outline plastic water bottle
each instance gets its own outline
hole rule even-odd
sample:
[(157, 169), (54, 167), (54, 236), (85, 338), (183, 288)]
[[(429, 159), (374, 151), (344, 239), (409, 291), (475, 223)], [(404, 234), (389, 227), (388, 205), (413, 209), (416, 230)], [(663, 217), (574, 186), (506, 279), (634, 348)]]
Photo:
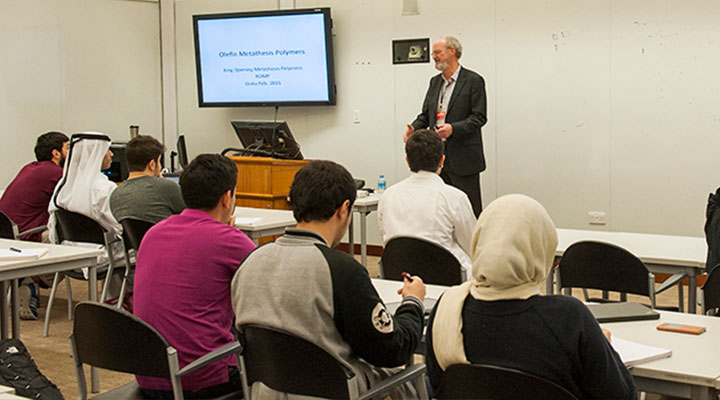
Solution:
[(377, 186), (377, 193), (380, 194), (384, 193), (385, 190), (387, 185), (385, 178), (383, 174), (382, 173), (379, 177), (378, 183)]

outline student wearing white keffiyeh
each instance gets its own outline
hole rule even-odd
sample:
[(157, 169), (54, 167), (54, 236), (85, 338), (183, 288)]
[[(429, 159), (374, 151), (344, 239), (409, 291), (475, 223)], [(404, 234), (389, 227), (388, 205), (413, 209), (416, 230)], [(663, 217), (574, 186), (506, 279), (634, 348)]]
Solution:
[[(87, 132), (72, 135), (70, 142), (70, 149), (66, 160), (62, 177), (56, 187), (48, 208), (50, 215), (48, 226), (50, 241), (55, 244), (57, 239), (55, 211), (61, 208), (84, 215), (96, 221), (106, 230), (112, 233), (117, 240), (111, 244), (116, 267), (121, 263), (122, 245), (119, 239), (122, 233), (122, 227), (112, 215), (109, 205), (110, 194), (118, 186), (100, 171), (109, 168), (113, 154), (110, 150), (111, 140), (108, 136), (95, 132)], [(107, 256), (99, 256), (98, 265), (107, 262)], [(66, 244), (95, 247), (95, 244), (67, 243)], [(113, 284), (110, 289), (111, 296), (117, 295)], [(83, 268), (83, 272), (87, 279), (87, 268)]]
[(516, 369), (551, 380), (583, 399), (634, 399), (636, 395), (632, 378), (617, 354), (612, 348), (589, 310), (578, 300), (568, 296), (542, 296), (540, 288), (552, 266), (557, 240), (555, 227), (547, 212), (540, 203), (524, 195), (508, 195), (497, 199), (484, 210), (475, 226), (472, 242), (473, 279), (447, 290), (432, 313), (427, 331), (427, 352), (426, 361), (431, 385), (437, 391), (443, 371), (452, 364), (487, 364)]

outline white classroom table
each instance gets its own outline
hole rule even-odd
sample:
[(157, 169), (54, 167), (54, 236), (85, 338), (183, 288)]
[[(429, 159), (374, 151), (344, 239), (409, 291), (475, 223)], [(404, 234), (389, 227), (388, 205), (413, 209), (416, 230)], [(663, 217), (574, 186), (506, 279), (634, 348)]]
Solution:
[[(717, 397), (720, 387), (720, 318), (665, 311), (658, 311), (661, 315), (660, 320), (639, 321), (601, 324), (611, 332), (612, 336), (648, 345), (672, 350), (671, 357), (636, 365), (630, 369), (638, 390), (687, 398), (704, 400)], [(663, 322), (676, 323), (706, 327), (707, 331), (700, 336), (662, 331), (655, 328)]]
[[(36, 248), (48, 248), (48, 253), (38, 259), (30, 260), (4, 261), (0, 259), (0, 282), (12, 281), (11, 291), (12, 305), (12, 337), (19, 338), (19, 318), (17, 296), (17, 286), (20, 279), (28, 277), (72, 270), (84, 267), (89, 267), (89, 288), (97, 288), (96, 262), (98, 256), (104, 254), (104, 250), (70, 246), (55, 245), (42, 243), (4, 239), (0, 239), (0, 248), (14, 247), (19, 249)], [(7, 319), (6, 312), (7, 300), (6, 296), (0, 296), (3, 304), (1, 312), (3, 316), (0, 326), (0, 330), (3, 338), (7, 338)], [(89, 291), (89, 299), (97, 302), (97, 289)]]
[[(234, 214), (236, 218), (235, 226), (242, 231), (257, 245), (261, 237), (283, 234), (286, 228), (296, 226), (297, 223), (294, 218), (292, 210), (267, 209), (246, 207), (236, 207)], [(259, 218), (261, 219), (249, 223), (242, 219), (254, 219)]]
[[(297, 223), (291, 210), (264, 209), (260, 208), (244, 207), (236, 207), (234, 214), (236, 218), (235, 226), (246, 234), (256, 244), (258, 244), (259, 238), (274, 235), (283, 234), (286, 228), (294, 227)], [(358, 212), (360, 215), (361, 227), (361, 258), (363, 266), (367, 266), (367, 228), (366, 217), (371, 212), (377, 210), (379, 199), (379, 195), (372, 195), (365, 198), (357, 199), (353, 207), (353, 212)], [(349, 231), (349, 253), (353, 255), (354, 243), (353, 220), (351, 221)], [(242, 219), (256, 219), (260, 219), (249, 223)]]
[[(12, 247), (20, 249), (33, 248), (48, 248), (48, 253), (38, 259), (30, 260), (4, 261), (0, 259), (0, 280), (2, 284), (2, 293), (6, 293), (7, 282), (11, 280), (11, 293), (12, 337), (20, 339), (20, 329), (18, 290), (18, 283), (20, 279), (28, 277), (72, 270), (88, 266), (88, 296), (90, 301), (97, 302), (97, 257), (105, 253), (104, 249), (94, 249), (72, 246), (67, 246), (33, 242), (4, 239), (0, 239), (0, 248), (7, 248)], [(0, 331), (3, 338), (7, 338), (7, 296), (3, 295), (0, 298)], [(91, 368), (91, 388), (94, 393), (98, 392), (99, 380), (96, 369)]]
[[(556, 257), (561, 257), (565, 250), (573, 243), (584, 240), (590, 240), (614, 244), (629, 251), (643, 261), (651, 272), (671, 274), (682, 272), (688, 276), (689, 283), (688, 294), (688, 313), (696, 313), (697, 276), (704, 272), (707, 253), (707, 245), (705, 239), (701, 237), (694, 237), (650, 234), (583, 230), (557, 228), (558, 244), (556, 252)], [(547, 286), (548, 293), (553, 293), (553, 275), (548, 277)]]
[[(665, 311), (658, 311), (661, 315), (660, 320), (639, 321), (601, 324), (614, 335), (612, 336), (651, 346), (672, 349), (671, 357), (636, 365), (630, 369), (638, 390), (700, 400), (716, 398), (720, 390), (720, 318)], [(402, 286), (402, 282), (372, 278), (372, 283), (385, 303), (398, 301), (402, 298), (395, 292)], [(657, 325), (665, 322), (679, 323), (706, 327), (708, 331), (698, 336), (656, 330)], [(438, 285), (427, 285), (426, 297), (437, 299), (448, 287)]]
[[(363, 198), (357, 198), (353, 206), (353, 212), (359, 213), (360, 217), (361, 239), (361, 264), (367, 268), (367, 215), (377, 210), (379, 201), (381, 195), (374, 193), (373, 194)], [(349, 254), (354, 255), (354, 216), (350, 224), (348, 236), (349, 245), (348, 250)]]

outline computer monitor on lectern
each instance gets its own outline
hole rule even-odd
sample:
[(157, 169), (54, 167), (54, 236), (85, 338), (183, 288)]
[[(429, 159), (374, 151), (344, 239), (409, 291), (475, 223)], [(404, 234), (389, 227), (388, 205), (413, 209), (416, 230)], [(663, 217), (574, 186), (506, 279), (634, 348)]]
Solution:
[(239, 139), (245, 148), (243, 152), (247, 155), (261, 156), (285, 159), (291, 159), (302, 160), (303, 158), (299, 145), (295, 140), (289, 128), (288, 124), (284, 121), (232, 121), (231, 123)]

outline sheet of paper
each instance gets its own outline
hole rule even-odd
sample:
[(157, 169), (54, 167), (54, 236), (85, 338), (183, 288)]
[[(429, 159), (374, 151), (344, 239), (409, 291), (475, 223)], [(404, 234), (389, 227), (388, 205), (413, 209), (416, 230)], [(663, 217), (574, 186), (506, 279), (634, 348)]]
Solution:
[(23, 248), (19, 246), (17, 248), (20, 252), (11, 250), (8, 248), (4, 248), (0, 249), (0, 260), (8, 261), (19, 260), (38, 259), (43, 256), (48, 252), (48, 248)]
[(242, 225), (253, 225), (262, 220), (262, 217), (236, 217), (235, 222), (235, 226)]
[(612, 346), (620, 356), (624, 364), (628, 367), (664, 358), (670, 357), (672, 354), (672, 350), (658, 347), (650, 346), (613, 336), (612, 339)]

